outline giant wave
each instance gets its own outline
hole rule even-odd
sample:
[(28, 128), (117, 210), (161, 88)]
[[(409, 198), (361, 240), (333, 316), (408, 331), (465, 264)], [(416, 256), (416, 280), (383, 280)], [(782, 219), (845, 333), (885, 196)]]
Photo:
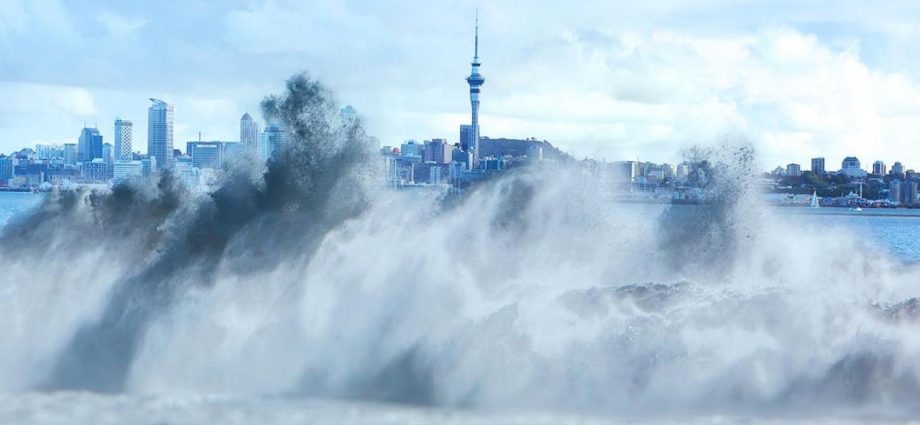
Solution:
[(824, 411), (917, 412), (920, 391), (920, 339), (917, 332), (918, 270), (888, 259), (887, 254), (849, 235), (796, 226), (760, 208), (747, 183), (753, 152), (743, 141), (690, 154), (698, 166), (695, 176), (711, 202), (685, 207), (625, 206), (612, 202), (613, 187), (589, 163), (546, 163), (504, 174), (455, 199), (440, 192), (391, 192), (381, 187), (375, 143), (356, 122), (342, 122), (332, 95), (317, 82), (299, 74), (288, 81), (285, 92), (262, 102), (265, 116), (283, 122), (291, 134), (278, 158), (262, 169), (245, 162), (230, 166), (217, 190), (204, 194), (191, 192), (167, 174), (154, 185), (118, 185), (111, 189), (53, 193), (35, 212), (11, 222), (0, 234), (0, 391), (86, 390), (105, 393), (267, 395), (375, 400), (457, 407), (581, 409), (635, 413), (749, 411)]

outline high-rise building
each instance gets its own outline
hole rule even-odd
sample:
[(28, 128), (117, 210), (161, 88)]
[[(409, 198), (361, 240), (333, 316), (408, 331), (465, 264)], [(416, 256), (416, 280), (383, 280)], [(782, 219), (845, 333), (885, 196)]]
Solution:
[(902, 182), (901, 187), (902, 205), (909, 207), (914, 207), (918, 205), (918, 182), (910, 180), (905, 180), (907, 181)]
[(408, 140), (400, 145), (400, 156), (404, 161), (409, 162), (413, 162), (418, 163), (422, 162), (422, 145), (414, 140)]
[(285, 132), (283, 128), (278, 124), (270, 124), (266, 126), (265, 131), (260, 135), (259, 154), (260, 160), (264, 162), (267, 161), (275, 155), (281, 148)]
[(63, 148), (61, 145), (45, 144), (36, 144), (35, 151), (38, 159), (43, 160), (51, 160), (61, 158), (63, 157)]
[(472, 68), (470, 76), (466, 79), (470, 88), (471, 114), (471, 126), (467, 149), (472, 155), (473, 167), (478, 166), (479, 154), (479, 102), (480, 104), (479, 96), (481, 88), (485, 81), (483, 76), (479, 72), (480, 63), (478, 53), (478, 12), (477, 14), (475, 29), (474, 54), (473, 60), (471, 64)]
[(174, 106), (160, 100), (151, 98), (152, 104), (148, 110), (148, 154), (152, 157), (156, 159), (157, 166), (161, 169), (167, 169), (172, 168), (175, 162), (173, 154), (173, 142)]
[(471, 146), (475, 144), (474, 139), (473, 141), (474, 133), (471, 125), (467, 125), (463, 124), (465, 125), (460, 125), (460, 147), (463, 151), (468, 152), (472, 152)]
[(103, 138), (97, 128), (88, 128), (84, 127), (79, 138), (78, 155), (77, 162), (89, 162), (97, 158), (102, 158)]
[(110, 169), (113, 162), (114, 156), (114, 150), (112, 144), (104, 143), (102, 151), (102, 158), (104, 162), (108, 165)]
[(132, 159), (132, 155), (133, 123), (128, 120), (116, 119), (114, 125), (114, 156), (113, 160), (122, 160), (127, 161)]
[(879, 175), (886, 175), (887, 173), (887, 167), (884, 161), (878, 160), (873, 163), (872, 170), (872, 174)]
[(221, 142), (187, 142), (187, 153), (191, 158), (192, 167), (200, 169), (219, 169), (223, 162), (223, 147)]
[(842, 162), (842, 167), (840, 171), (841, 173), (851, 177), (863, 177), (867, 174), (861, 168), (860, 161), (855, 157), (846, 157)]
[(15, 175), (15, 170), (13, 158), (8, 156), (0, 156), (0, 182), (5, 183), (6, 180), (12, 179)]
[(147, 158), (141, 159), (142, 171), (142, 176), (146, 178), (152, 176), (158, 168), (157, 165), (156, 158), (151, 156), (148, 154)]
[(259, 125), (248, 113), (244, 113), (240, 121), (240, 141), (247, 153), (255, 157), (259, 152), (259, 142), (260, 130)]
[(63, 147), (63, 156), (65, 165), (75, 165), (78, 161), (78, 153), (77, 144), (71, 143), (65, 143)]
[(786, 166), (786, 175), (796, 177), (801, 176), (801, 167), (799, 164), (791, 163)]
[(445, 164), (450, 162), (451, 158), (451, 148), (445, 139), (432, 139), (432, 140), (425, 142), (424, 157), (424, 162), (433, 162), (436, 164)]
[(84, 181), (91, 183), (99, 183), (107, 181), (108, 171), (107, 163), (101, 158), (95, 158), (91, 161), (87, 161), (83, 162), (83, 175)]
[(826, 172), (825, 165), (825, 160), (822, 156), (817, 158), (811, 158), (811, 171), (815, 174), (819, 176), (823, 176)]
[(891, 174), (894, 174), (899, 175), (904, 174), (905, 171), (903, 166), (901, 162), (895, 162), (892, 167), (891, 170)]
[(889, 201), (896, 203), (901, 203), (901, 181), (896, 179), (892, 179), (889, 183)]
[(143, 165), (141, 161), (135, 160), (116, 160), (113, 164), (113, 179), (116, 181), (121, 181), (134, 179), (138, 179), (143, 176)]

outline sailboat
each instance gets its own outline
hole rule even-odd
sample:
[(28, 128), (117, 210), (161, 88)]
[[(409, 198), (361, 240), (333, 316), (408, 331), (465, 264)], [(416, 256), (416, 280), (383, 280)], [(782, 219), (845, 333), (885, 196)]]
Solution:
[(818, 198), (816, 192), (814, 190), (810, 205), (811, 208), (818, 208), (820, 207)]

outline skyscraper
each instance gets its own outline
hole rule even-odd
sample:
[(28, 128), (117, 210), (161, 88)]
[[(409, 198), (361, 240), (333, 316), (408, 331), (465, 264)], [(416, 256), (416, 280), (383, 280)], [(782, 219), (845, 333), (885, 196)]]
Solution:
[(101, 157), (107, 165), (111, 166), (113, 161), (114, 155), (114, 149), (112, 145), (113, 144), (105, 143), (104, 142), (102, 150), (102, 155)]
[(472, 152), (471, 147), (474, 144), (472, 127), (471, 125), (462, 124), (460, 127), (460, 133), (459, 137), (460, 141), (460, 147), (463, 151), (468, 152)]
[(148, 154), (152, 157), (156, 159), (156, 163), (159, 168), (166, 169), (174, 167), (173, 146), (174, 106), (160, 100), (151, 98), (152, 104), (148, 110)]
[(116, 119), (114, 125), (114, 160), (132, 160), (132, 153), (133, 123), (128, 120)]
[(471, 112), (471, 133), (469, 137), (469, 144), (466, 150), (472, 154), (473, 166), (478, 165), (479, 155), (479, 126), (478, 117), (480, 88), (484, 84), (485, 79), (479, 72), (480, 63), (478, 55), (478, 11), (475, 28), (474, 51), (474, 57), (471, 64), (472, 66), (471, 74), (466, 79), (470, 88)]
[(64, 163), (66, 165), (75, 165), (78, 161), (78, 151), (77, 144), (69, 143), (65, 143), (63, 151)]
[(259, 124), (253, 120), (249, 113), (244, 113), (240, 121), (240, 142), (247, 153), (254, 156), (258, 154), (259, 146)]
[(102, 158), (102, 152), (103, 138), (98, 129), (84, 127), (79, 138), (78, 149), (78, 162), (89, 162), (96, 158)]
[(815, 174), (822, 177), (825, 173), (825, 160), (822, 156), (817, 158), (811, 158), (811, 171)]
[(887, 168), (885, 163), (886, 162), (878, 160), (880, 161), (875, 161), (873, 164), (872, 170), (872, 174), (879, 175), (883, 176), (887, 174)]
[(277, 153), (281, 146), (284, 135), (284, 129), (278, 124), (270, 124), (266, 126), (265, 131), (261, 134), (259, 146), (259, 157), (262, 162), (267, 161)]

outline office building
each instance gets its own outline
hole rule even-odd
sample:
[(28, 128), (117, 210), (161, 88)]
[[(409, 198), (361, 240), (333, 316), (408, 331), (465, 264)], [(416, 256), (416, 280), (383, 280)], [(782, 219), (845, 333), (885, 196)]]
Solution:
[(187, 142), (187, 153), (191, 160), (192, 167), (203, 169), (219, 169), (223, 162), (223, 143), (219, 142), (197, 142)]
[(102, 158), (103, 138), (98, 129), (84, 127), (81, 132), (78, 145), (78, 162), (89, 162), (97, 158)]
[(819, 176), (823, 176), (826, 172), (825, 165), (825, 160), (822, 156), (817, 158), (811, 158), (811, 171), (815, 174)]
[(277, 154), (281, 148), (285, 135), (284, 129), (282, 128), (280, 124), (269, 124), (260, 136), (259, 155), (259, 159), (264, 162), (267, 161)]
[(107, 143), (103, 143), (102, 156), (103, 161), (111, 167), (114, 157), (114, 149), (112, 144)]
[(874, 162), (872, 168), (872, 174), (877, 175), (886, 175), (887, 173), (887, 167), (885, 163), (885, 162), (879, 160)]
[(91, 161), (85, 162), (82, 163), (83, 171), (82, 175), (85, 182), (90, 183), (101, 183), (107, 181), (108, 171), (107, 163), (101, 158), (95, 158)]
[(244, 113), (240, 120), (240, 142), (247, 153), (255, 157), (258, 155), (259, 151), (260, 129), (259, 125), (248, 113)]
[(117, 160), (113, 162), (113, 178), (116, 182), (142, 178), (144, 173), (144, 168), (142, 161), (134, 160)]
[(159, 169), (168, 169), (173, 167), (175, 162), (173, 152), (174, 106), (160, 100), (151, 98), (152, 104), (148, 110), (148, 155), (156, 159), (156, 164)]
[(791, 163), (786, 166), (786, 175), (788, 176), (797, 177), (801, 176), (801, 167), (799, 164)]
[(451, 159), (451, 150), (452, 148), (445, 139), (434, 139), (425, 142), (424, 151), (424, 163), (432, 162), (439, 165), (449, 163)]
[(846, 157), (842, 162), (842, 167), (840, 172), (850, 177), (864, 177), (867, 173), (861, 169), (860, 161), (855, 157)]
[(114, 151), (113, 160), (132, 160), (133, 138), (133, 123), (128, 120), (116, 119), (114, 125)]

